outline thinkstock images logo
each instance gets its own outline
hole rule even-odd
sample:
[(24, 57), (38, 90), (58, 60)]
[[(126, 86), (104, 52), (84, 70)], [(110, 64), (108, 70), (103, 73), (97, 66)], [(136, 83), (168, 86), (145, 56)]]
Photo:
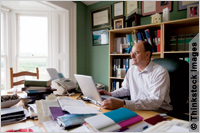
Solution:
[(199, 33), (197, 36), (190, 41), (189, 46), (189, 120), (190, 132), (199, 132)]

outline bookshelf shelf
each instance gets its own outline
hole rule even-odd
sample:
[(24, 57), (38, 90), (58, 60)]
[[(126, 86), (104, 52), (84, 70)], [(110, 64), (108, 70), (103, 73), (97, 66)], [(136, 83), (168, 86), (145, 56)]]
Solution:
[(121, 78), (113, 77), (114, 58), (115, 59), (122, 59), (120, 60), (127, 59), (131, 59), (130, 54), (110, 54), (116, 51), (114, 49), (115, 42), (115, 38), (122, 37), (126, 37), (126, 34), (132, 34), (135, 30), (139, 31), (143, 31), (147, 29), (152, 30), (150, 31), (155, 31), (160, 29), (160, 52), (156, 52), (152, 53), (152, 58), (182, 58), (189, 57), (189, 52), (186, 48), (185, 51), (172, 51), (168, 49), (169, 45), (170, 45), (169, 41), (171, 36), (175, 36), (191, 34), (198, 34), (199, 32), (199, 17), (194, 17), (196, 18), (190, 18), (178, 20), (171, 21), (154, 24), (145, 25), (137, 26), (126, 28), (118, 29), (109, 31), (109, 79), (109, 92), (112, 88), (112, 82), (115, 81), (123, 80), (125, 78)]
[(123, 80), (125, 78), (120, 78), (114, 77), (110, 77), (110, 79), (116, 79)]

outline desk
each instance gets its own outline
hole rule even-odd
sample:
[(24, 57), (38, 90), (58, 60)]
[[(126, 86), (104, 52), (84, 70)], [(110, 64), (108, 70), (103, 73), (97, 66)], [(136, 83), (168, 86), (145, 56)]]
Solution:
[[(40, 125), (38, 120), (36, 120), (28, 119), (28, 120), (21, 122), (13, 124), (12, 124), (1, 126), (1, 132), (3, 132), (10, 129), (22, 128), (30, 127), (36, 125), (37, 125), (42, 129), (40, 130), (45, 131), (45, 129), (41, 123)], [(149, 118), (157, 114), (158, 114), (158, 113), (151, 111), (133, 111), (135, 112), (139, 115), (143, 117), (145, 119)], [(112, 110), (105, 109), (101, 109), (102, 114), (103, 113), (111, 111)], [(77, 98), (79, 94), (75, 94), (74, 96), (71, 96), (75, 101), (76, 99)], [(89, 106), (92, 104), (90, 103), (85, 103)], [(170, 117), (169, 120), (174, 118)], [(18, 106), (20, 105), (22, 104), (18, 104)], [(98, 105), (97, 107), (99, 107)]]

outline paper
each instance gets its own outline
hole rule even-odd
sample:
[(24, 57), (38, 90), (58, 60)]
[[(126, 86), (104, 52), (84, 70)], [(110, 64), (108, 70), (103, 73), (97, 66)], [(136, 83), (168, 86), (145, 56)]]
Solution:
[(93, 114), (102, 113), (100, 112), (96, 109), (86, 106), (87, 107), (73, 106), (64, 106), (63, 108), (64, 110), (69, 112), (71, 114)]
[(51, 113), (49, 107), (60, 107), (57, 101), (58, 100), (41, 100), (41, 102), (43, 110), (43, 114), (46, 116), (51, 116)]
[(1, 132), (4, 132), (11, 129), (19, 129), (19, 127), (27, 128), (35, 125), (35, 123), (31, 120), (26, 120), (26, 121), (18, 123), (6, 125), (5, 126), (1, 126)]
[(46, 116), (43, 114), (43, 110), (41, 101), (38, 101), (37, 99), (36, 104), (36, 105), (38, 113), (38, 119), (40, 124), (43, 122), (52, 120), (52, 117), (50, 116)]
[(58, 101), (62, 109), (64, 106), (79, 106), (83, 107), (84, 106), (88, 106), (85, 104), (86, 103), (81, 100), (76, 100), (70, 99), (66, 97), (62, 98), (59, 98)]
[(62, 130), (59, 125), (58, 125), (56, 121), (47, 121), (42, 123), (45, 128), (47, 132), (68, 132), (66, 130)]
[(180, 127), (180, 126), (175, 125), (173, 126), (168, 130), (165, 132), (189, 132), (189, 129), (184, 127)]
[(69, 131), (72, 132), (82, 132), (80, 133), (87, 132), (92, 132), (88, 129), (84, 126), (84, 125), (77, 128)]

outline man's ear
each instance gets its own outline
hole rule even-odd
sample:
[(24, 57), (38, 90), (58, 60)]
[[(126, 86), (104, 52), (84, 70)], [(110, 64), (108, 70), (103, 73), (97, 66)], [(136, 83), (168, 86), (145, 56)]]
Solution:
[(147, 51), (146, 53), (146, 57), (147, 55), (149, 59), (150, 55), (150, 51)]

